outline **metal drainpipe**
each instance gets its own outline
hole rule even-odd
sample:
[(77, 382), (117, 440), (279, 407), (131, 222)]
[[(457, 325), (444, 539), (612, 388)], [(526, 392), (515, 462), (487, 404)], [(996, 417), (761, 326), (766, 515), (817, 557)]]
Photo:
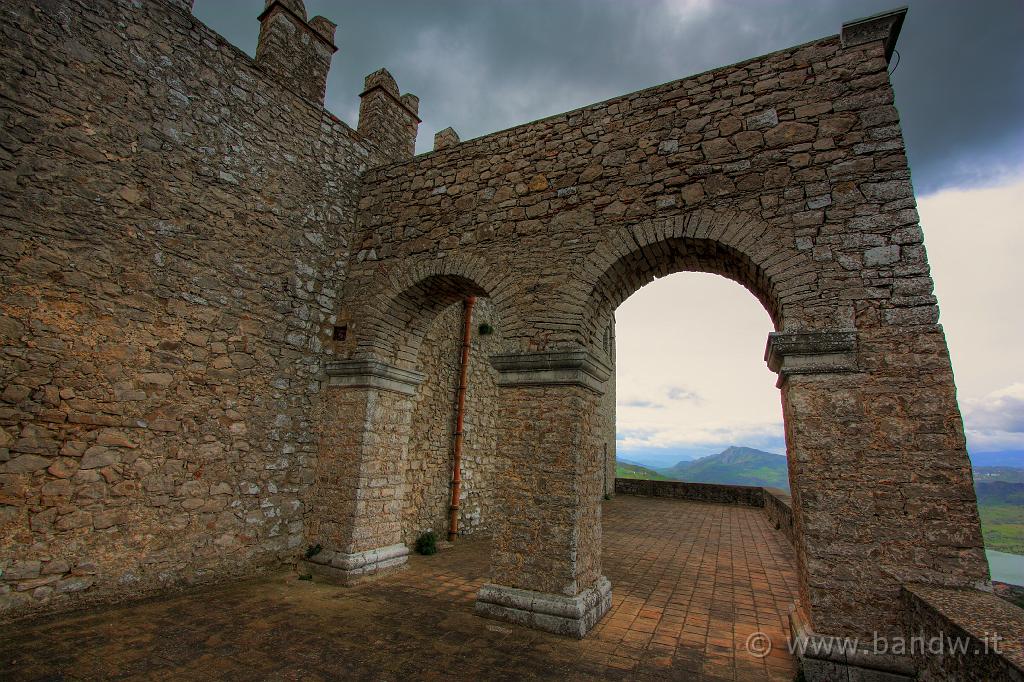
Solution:
[(465, 400), (468, 387), (468, 371), (471, 337), (472, 312), (476, 300), (476, 296), (468, 296), (464, 302), (464, 328), (459, 386), (457, 396), (457, 408), (453, 456), (453, 466), (450, 513), (450, 523), (448, 537), (448, 541), (454, 541), (458, 534), (459, 513), (461, 488), (461, 461), (464, 432)]

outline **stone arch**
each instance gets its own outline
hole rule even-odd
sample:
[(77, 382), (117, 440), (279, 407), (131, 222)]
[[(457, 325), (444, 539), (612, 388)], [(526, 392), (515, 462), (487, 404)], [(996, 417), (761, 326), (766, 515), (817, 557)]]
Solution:
[(809, 255), (785, 244), (768, 224), (756, 216), (739, 211), (705, 209), (674, 217), (647, 221), (618, 228), (593, 251), (582, 271), (583, 277), (573, 283), (575, 299), (581, 302), (579, 316), (583, 341), (587, 347), (600, 348), (599, 337), (610, 322), (615, 309), (634, 292), (655, 279), (680, 271), (708, 272), (734, 280), (749, 290), (762, 303), (777, 330), (808, 325), (807, 314), (794, 303), (815, 295), (820, 265), (813, 263)]
[(511, 304), (515, 297), (511, 279), (492, 276), (493, 269), (480, 259), (453, 256), (414, 263), (411, 267), (379, 273), (370, 287), (371, 294), (365, 298), (371, 303), (363, 308), (362, 332), (357, 341), (357, 355), (376, 357), (404, 368), (413, 368), (424, 336), (432, 320), (447, 307), (470, 295), (489, 298), (506, 329), (512, 330), (517, 327), (514, 308)]

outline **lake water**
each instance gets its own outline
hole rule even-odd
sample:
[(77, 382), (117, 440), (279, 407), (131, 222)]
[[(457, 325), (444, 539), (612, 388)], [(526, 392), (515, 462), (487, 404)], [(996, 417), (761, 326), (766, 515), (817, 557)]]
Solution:
[(1016, 585), (1024, 586), (1024, 555), (1011, 554), (992, 550), (986, 550), (992, 579), (999, 581)]

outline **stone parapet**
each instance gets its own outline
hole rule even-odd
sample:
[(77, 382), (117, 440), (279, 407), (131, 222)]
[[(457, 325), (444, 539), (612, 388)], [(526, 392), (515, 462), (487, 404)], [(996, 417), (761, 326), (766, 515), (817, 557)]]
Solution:
[(915, 584), (904, 585), (902, 597), (906, 612), (909, 634), (922, 643), (912, 650), (920, 680), (1024, 680), (1024, 610), (986, 591)]
[(611, 583), (602, 575), (593, 586), (572, 597), (491, 584), (485, 585), (479, 589), (475, 610), (478, 615), (580, 639), (590, 630), (611, 607)]
[(775, 528), (785, 535), (791, 545), (796, 545), (798, 540), (795, 525), (795, 520), (792, 507), (792, 497), (788, 492), (775, 488), (762, 488), (764, 501), (764, 510), (766, 515)]
[(764, 489), (756, 486), (728, 485), (674, 481), (615, 478), (615, 492), (619, 494), (668, 498), (711, 503), (734, 504), (756, 507), (764, 507)]
[(790, 610), (791, 647), (800, 660), (803, 678), (810, 682), (833, 682), (837, 680), (863, 680), (867, 682), (898, 682), (916, 679), (913, 660), (907, 656), (877, 652), (854, 639), (820, 634), (813, 631), (797, 603)]

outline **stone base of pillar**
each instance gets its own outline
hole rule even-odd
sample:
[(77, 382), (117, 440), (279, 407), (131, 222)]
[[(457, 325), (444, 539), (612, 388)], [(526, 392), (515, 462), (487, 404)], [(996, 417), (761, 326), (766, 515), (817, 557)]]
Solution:
[(479, 590), (475, 607), (475, 613), (484, 617), (500, 620), (536, 629), (581, 639), (601, 618), (611, 607), (611, 584), (603, 575), (592, 587), (573, 597), (514, 588), (500, 585), (486, 584)]
[(300, 561), (300, 570), (305, 571), (325, 582), (347, 586), (369, 577), (400, 568), (407, 562), (409, 550), (403, 543), (356, 553), (343, 553), (330, 550), (323, 550), (311, 557)]
[(879, 653), (846, 645), (844, 638), (820, 635), (813, 632), (797, 605), (790, 608), (789, 618), (794, 653), (798, 656), (804, 679), (808, 682), (831, 682), (835, 680), (862, 680), (866, 682), (910, 682), (916, 678), (913, 660), (906, 656)]

